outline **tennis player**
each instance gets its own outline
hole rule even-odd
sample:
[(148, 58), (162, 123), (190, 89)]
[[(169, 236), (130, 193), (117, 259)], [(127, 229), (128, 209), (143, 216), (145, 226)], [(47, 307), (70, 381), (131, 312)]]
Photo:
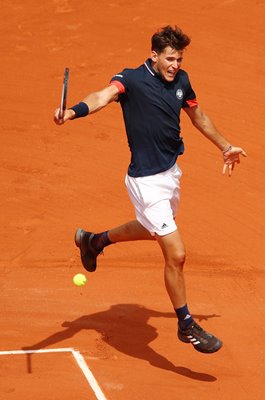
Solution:
[(58, 108), (55, 112), (54, 121), (59, 124), (95, 113), (113, 101), (119, 102), (122, 108), (128, 141), (131, 153), (131, 159), (125, 180), (129, 196), (135, 208), (136, 219), (110, 230), (96, 234), (79, 228), (75, 233), (75, 242), (80, 249), (81, 260), (86, 270), (95, 272), (97, 265), (97, 258), (106, 246), (119, 242), (142, 240), (156, 240), (162, 251), (165, 263), (164, 273), (165, 285), (178, 319), (178, 338), (185, 343), (191, 343), (196, 350), (203, 353), (214, 353), (222, 347), (221, 340), (204, 330), (194, 320), (187, 304), (183, 269), (185, 260), (185, 248), (175, 220), (178, 211), (181, 171), (176, 162), (179, 156), (184, 153), (184, 145), (180, 128), (180, 113), (182, 109), (186, 112), (194, 126), (219, 149), (224, 161), (223, 173), (231, 174), (236, 164), (240, 162), (240, 155), (247, 156), (242, 148), (231, 145), (217, 129), (211, 120), (203, 111), (198, 103), (187, 73), (181, 68), (184, 50), (190, 43), (190, 38), (178, 27), (166, 26), (152, 36), (151, 56), (144, 64), (135, 69), (126, 69), (115, 75), (104, 89), (90, 94), (78, 104), (65, 111), (64, 120), (60, 121)]

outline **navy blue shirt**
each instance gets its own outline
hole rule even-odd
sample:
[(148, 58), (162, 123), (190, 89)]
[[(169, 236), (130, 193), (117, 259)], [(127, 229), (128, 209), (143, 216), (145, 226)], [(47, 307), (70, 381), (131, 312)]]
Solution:
[(187, 73), (180, 69), (177, 74), (173, 82), (167, 82), (152, 68), (150, 58), (144, 64), (135, 69), (126, 69), (112, 78), (110, 84), (116, 85), (119, 89), (119, 100), (122, 108), (125, 124), (129, 147), (131, 152), (131, 161), (128, 170), (128, 174), (133, 177), (138, 177), (152, 175), (166, 170), (172, 167), (176, 161), (177, 157), (184, 153), (184, 146), (183, 141), (180, 135), (180, 112), (182, 107), (189, 107), (197, 105), (196, 96), (191, 86)]

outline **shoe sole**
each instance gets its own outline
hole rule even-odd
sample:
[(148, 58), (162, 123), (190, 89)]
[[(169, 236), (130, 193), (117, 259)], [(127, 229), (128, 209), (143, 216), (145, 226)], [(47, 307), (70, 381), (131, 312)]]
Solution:
[(198, 351), (199, 352), (206, 354), (210, 354), (214, 353), (218, 351), (222, 348), (222, 344), (223, 345), (221, 341), (220, 341), (210, 350), (204, 350), (197, 347), (196, 346), (195, 344), (194, 349)]
[(75, 234), (75, 238), (74, 238), (76, 246), (79, 248), (80, 248), (81, 244), (81, 239), (84, 232), (84, 230), (80, 228), (78, 228)]

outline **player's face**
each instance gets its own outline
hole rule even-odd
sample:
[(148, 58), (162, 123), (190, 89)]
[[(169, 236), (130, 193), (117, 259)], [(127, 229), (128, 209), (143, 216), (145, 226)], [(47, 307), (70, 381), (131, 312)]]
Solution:
[(180, 69), (183, 58), (183, 51), (179, 51), (168, 46), (162, 51), (164, 52), (158, 53), (152, 50), (151, 58), (154, 70), (161, 75), (163, 79), (169, 82), (173, 81), (179, 69)]

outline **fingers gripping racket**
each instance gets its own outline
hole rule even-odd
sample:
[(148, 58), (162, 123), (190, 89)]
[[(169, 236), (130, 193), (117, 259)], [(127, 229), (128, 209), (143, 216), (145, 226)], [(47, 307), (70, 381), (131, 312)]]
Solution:
[(62, 120), (63, 120), (65, 111), (66, 110), (67, 98), (68, 85), (69, 77), (69, 68), (66, 67), (65, 69), (63, 83), (62, 91), (60, 108), (59, 113), (59, 119)]

